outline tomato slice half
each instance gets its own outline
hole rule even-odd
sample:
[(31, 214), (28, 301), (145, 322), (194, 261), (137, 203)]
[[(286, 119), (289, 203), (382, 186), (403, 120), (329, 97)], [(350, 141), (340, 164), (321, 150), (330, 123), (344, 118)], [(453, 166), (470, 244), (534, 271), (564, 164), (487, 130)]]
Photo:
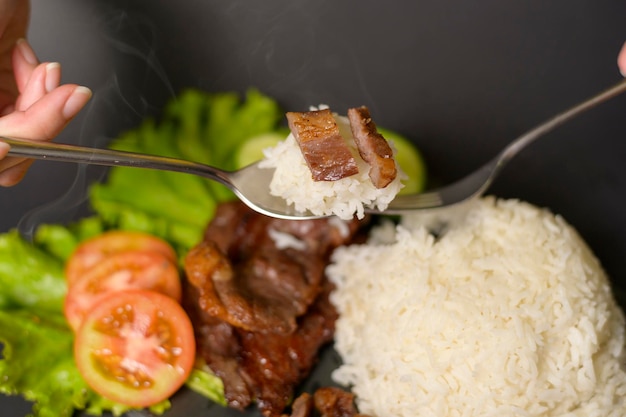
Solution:
[(119, 230), (112, 230), (87, 240), (80, 244), (69, 258), (65, 268), (66, 277), (70, 286), (90, 268), (97, 263), (106, 257), (112, 254), (128, 251), (152, 251), (160, 253), (170, 260), (175, 265), (177, 261), (176, 253), (169, 243), (155, 236), (143, 232)]
[(85, 320), (77, 334), (74, 347), (76, 363), (81, 374), (92, 389), (110, 400), (134, 407), (147, 407), (168, 398), (178, 390), (189, 376), (195, 361), (195, 340), (192, 325), (184, 309), (171, 298), (155, 292), (142, 290), (128, 290), (110, 293), (85, 316)]
[(65, 300), (64, 309), (65, 315), (71, 327), (75, 330), (79, 328), (87, 311), (100, 302), (101, 298), (113, 291), (132, 289), (139, 289), (152, 290), (166, 295), (177, 301), (181, 301), (182, 289), (178, 269), (170, 260), (160, 253), (149, 251), (127, 251), (109, 255), (84, 272), (82, 276), (68, 288)]

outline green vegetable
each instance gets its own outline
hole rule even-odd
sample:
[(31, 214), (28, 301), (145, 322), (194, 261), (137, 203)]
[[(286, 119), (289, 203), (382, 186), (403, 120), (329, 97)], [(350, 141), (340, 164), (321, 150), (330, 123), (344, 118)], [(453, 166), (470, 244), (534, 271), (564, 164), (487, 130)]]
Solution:
[(396, 150), (395, 158), (400, 167), (407, 175), (408, 179), (404, 181), (404, 187), (399, 193), (399, 195), (417, 193), (422, 192), (426, 184), (426, 167), (423, 159), (418, 149), (408, 139), (397, 133), (390, 130), (378, 127), (379, 132), (388, 140), (393, 143)]
[(34, 414), (41, 417), (52, 416), (58, 417), (71, 416), (76, 408), (83, 408), (92, 394), (80, 376), (73, 359), (72, 350), (73, 337), (71, 332), (63, 323), (63, 316), (55, 315), (38, 316), (22, 310), (0, 311), (0, 340), (4, 345), (3, 358), (0, 362), (0, 372), (3, 376), (0, 386), (0, 392), (13, 395), (21, 394), (27, 399), (36, 403), (33, 408)]
[(235, 154), (236, 169), (241, 168), (263, 159), (264, 157), (263, 151), (268, 148), (274, 147), (288, 136), (288, 132), (281, 133), (279, 132), (272, 132), (253, 137), (239, 146)]
[(8, 233), (0, 235), (0, 302), (0, 309), (9, 309), (23, 307), (39, 311), (62, 311), (63, 300), (66, 290), (62, 264), (53, 256), (32, 246), (21, 238), (16, 230)]
[(213, 401), (224, 406), (228, 405), (223, 394), (224, 390), (223, 384), (220, 378), (215, 377), (206, 364), (203, 362), (196, 365), (195, 369), (193, 369), (191, 374), (185, 383), (187, 387), (196, 392), (199, 393)]
[(97, 217), (87, 217), (69, 226), (43, 224), (38, 227), (34, 239), (37, 245), (62, 261), (66, 261), (80, 242), (88, 238), (101, 234), (104, 230), (104, 226), (102, 220)]
[[(286, 133), (277, 126), (284, 116), (275, 101), (254, 90), (250, 90), (242, 102), (240, 95), (233, 93), (208, 94), (192, 90), (184, 93), (169, 105), (159, 123), (148, 119), (137, 129), (126, 133), (112, 143), (111, 147), (115, 149), (186, 159), (230, 170), (238, 168), (236, 156), (242, 144), (252, 137), (269, 134)], [(233, 198), (232, 193), (221, 184), (199, 177), (187, 174), (123, 167), (111, 169), (107, 183), (94, 185), (91, 190), (91, 202), (94, 209), (110, 227), (139, 230), (151, 233), (170, 241), (180, 252), (184, 252), (200, 240), (204, 228), (219, 202)]]

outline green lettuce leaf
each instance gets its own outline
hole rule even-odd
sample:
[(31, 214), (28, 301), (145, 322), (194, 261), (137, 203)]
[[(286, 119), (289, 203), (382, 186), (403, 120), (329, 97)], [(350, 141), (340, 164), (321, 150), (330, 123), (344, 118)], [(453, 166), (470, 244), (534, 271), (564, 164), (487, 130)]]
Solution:
[(16, 230), (0, 235), (0, 309), (8, 309), (24, 307), (30, 309), (42, 311), (51, 311), (55, 312), (62, 311), (63, 299), (66, 292), (66, 287), (63, 272), (63, 265), (53, 256), (33, 246), (21, 238)]
[(64, 318), (57, 314), (36, 315), (25, 309), (20, 310), (0, 311), (0, 341), (4, 345), (3, 358), (0, 362), (0, 373), (3, 377), (0, 383), (0, 391), (6, 394), (15, 395), (22, 394), (26, 399), (34, 402), (33, 411), (34, 415), (41, 417), (53, 416), (58, 417), (72, 416), (76, 408), (84, 408), (92, 392), (83, 381), (75, 365), (72, 353), (73, 336), (71, 330), (63, 323)]
[[(161, 120), (157, 123), (151, 119), (146, 121), (138, 128), (124, 134), (109, 145), (114, 149), (178, 158), (216, 166), (228, 170), (236, 169), (235, 155), (238, 148), (248, 139), (265, 133), (284, 132), (278, 125), (284, 115), (275, 101), (255, 90), (250, 90), (243, 101), (237, 93), (210, 94), (189, 89), (168, 105)], [(108, 180), (91, 188), (91, 203), (96, 213), (111, 227), (140, 230), (160, 236), (174, 245), (180, 252), (184, 252), (200, 240), (204, 228), (213, 214), (217, 204), (222, 201), (233, 198), (232, 193), (222, 185), (194, 175), (126, 167), (117, 167), (110, 170)]]
[(39, 226), (36, 231), (34, 238), (35, 243), (43, 250), (65, 262), (78, 245), (82, 241), (100, 234), (104, 232), (104, 225), (101, 219), (97, 217), (89, 217), (80, 220), (68, 226), (51, 224), (44, 224)]
[(192, 390), (206, 397), (214, 402), (223, 406), (228, 405), (224, 396), (224, 388), (222, 380), (213, 374), (203, 360), (199, 359), (186, 382), (185, 385)]

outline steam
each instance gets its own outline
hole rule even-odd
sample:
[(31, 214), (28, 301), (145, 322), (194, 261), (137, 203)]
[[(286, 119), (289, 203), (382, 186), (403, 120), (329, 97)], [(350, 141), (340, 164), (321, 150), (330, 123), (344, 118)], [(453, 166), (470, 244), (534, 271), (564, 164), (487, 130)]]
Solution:
[[(137, 80), (144, 81), (152, 76), (171, 98), (175, 96), (174, 90), (163, 67), (157, 57), (157, 40), (155, 26), (146, 16), (130, 14), (124, 11), (117, 10), (99, 15), (100, 23), (99, 39), (111, 53), (110, 57), (97, 57), (99, 62), (106, 63), (100, 87), (90, 86), (94, 92), (92, 100), (79, 116), (59, 137), (58, 142), (65, 142), (70, 130), (78, 129), (77, 144), (96, 148), (106, 147), (110, 140), (124, 130), (137, 126), (141, 120), (161, 108), (151, 105), (151, 99), (144, 92), (148, 86), (139, 84)], [(73, 182), (67, 190), (58, 198), (40, 206), (23, 215), (16, 227), (24, 237), (31, 240), (38, 225), (46, 223), (67, 223), (90, 212), (86, 203), (89, 195), (89, 186), (95, 182), (100, 182), (106, 177), (107, 169), (103, 167), (78, 164)]]
[(83, 205), (86, 200), (88, 186), (86, 173), (87, 167), (79, 164), (75, 179), (69, 190), (61, 197), (51, 202), (40, 206), (23, 215), (18, 223), (17, 228), (21, 235), (27, 239), (32, 240), (35, 231), (38, 225), (45, 223), (64, 223), (72, 219)]

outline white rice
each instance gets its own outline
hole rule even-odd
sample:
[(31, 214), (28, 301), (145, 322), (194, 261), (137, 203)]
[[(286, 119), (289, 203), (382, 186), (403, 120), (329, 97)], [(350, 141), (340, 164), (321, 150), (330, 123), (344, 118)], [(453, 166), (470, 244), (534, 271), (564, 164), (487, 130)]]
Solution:
[(384, 211), (403, 186), (401, 181), (407, 177), (400, 169), (395, 180), (384, 188), (379, 189), (374, 186), (368, 175), (369, 167), (365, 161), (360, 157), (351, 133), (349, 121), (346, 117), (334, 115), (341, 134), (350, 148), (355, 159), (359, 170), (358, 174), (335, 181), (313, 181), (311, 172), (292, 133), (276, 146), (264, 151), (265, 157), (259, 166), (267, 168), (276, 168), (270, 187), (270, 194), (283, 198), (299, 212), (309, 211), (316, 215), (335, 215), (345, 220), (351, 219), (355, 215), (359, 218), (364, 218), (365, 206)]
[(419, 217), (406, 217), (395, 230), (388, 224), (375, 232), (368, 244), (341, 248), (336, 251), (327, 272), (337, 287), (331, 298), (340, 312), (334, 345), (344, 361), (332, 376), (337, 382), (353, 388), (360, 412), (379, 417), (561, 416), (622, 417), (626, 415), (626, 383), (623, 315), (613, 299), (608, 280), (597, 259), (573, 228), (561, 218), (524, 202), (486, 198), (473, 204), (467, 216), (436, 238), (423, 227)]

